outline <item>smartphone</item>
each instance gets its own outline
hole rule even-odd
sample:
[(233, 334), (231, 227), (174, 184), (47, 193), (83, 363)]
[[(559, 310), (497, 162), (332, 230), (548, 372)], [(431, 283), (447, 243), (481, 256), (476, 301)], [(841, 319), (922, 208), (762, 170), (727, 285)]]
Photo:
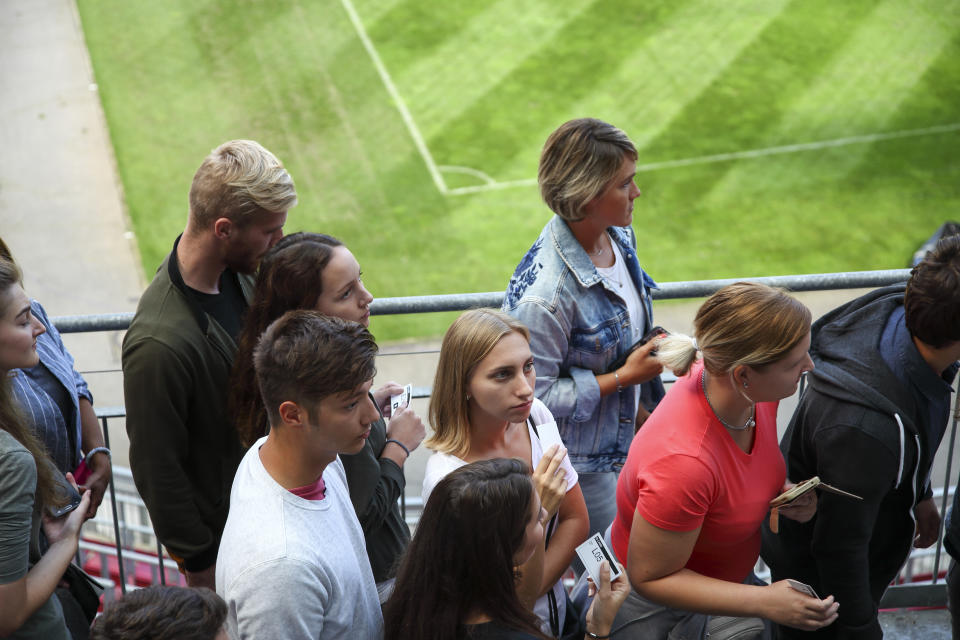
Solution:
[(77, 508), (81, 502), (81, 495), (59, 470), (54, 468), (52, 469), (55, 480), (55, 494), (58, 505), (48, 505), (47, 511), (53, 518), (60, 518)]
[(655, 326), (643, 336), (643, 338), (635, 343), (621, 356), (614, 361), (608, 368), (608, 372), (612, 372), (622, 367), (632, 352), (645, 344), (658, 335), (665, 335), (669, 333), (661, 326)]

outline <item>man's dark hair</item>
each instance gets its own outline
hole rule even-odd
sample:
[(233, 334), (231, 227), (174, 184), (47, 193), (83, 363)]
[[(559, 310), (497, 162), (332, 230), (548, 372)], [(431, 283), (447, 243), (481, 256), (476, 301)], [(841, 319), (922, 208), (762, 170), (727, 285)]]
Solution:
[(373, 378), (376, 374), (375, 359), (378, 349), (373, 336), (364, 326), (358, 323), (324, 315), (316, 311), (294, 310), (286, 313), (269, 326), (259, 340), (254, 351), (254, 361), (257, 378), (269, 420), (273, 427), (279, 423), (279, 405), (286, 401), (292, 401), (304, 407), (311, 413), (325, 397), (339, 393), (352, 391)]
[(155, 585), (128, 593), (121, 599), (105, 607), (103, 614), (97, 618), (90, 632), (90, 640), (213, 640), (223, 627), (227, 613), (226, 603), (211, 589)]
[(912, 271), (907, 284), (904, 303), (906, 325), (912, 335), (933, 348), (941, 348), (960, 339), (960, 234), (941, 239), (938, 243)]

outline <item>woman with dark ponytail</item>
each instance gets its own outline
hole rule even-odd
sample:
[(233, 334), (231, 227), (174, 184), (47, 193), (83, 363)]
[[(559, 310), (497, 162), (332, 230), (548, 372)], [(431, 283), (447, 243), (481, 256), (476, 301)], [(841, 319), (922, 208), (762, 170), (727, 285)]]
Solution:
[(57, 519), (43, 516), (43, 529), (50, 546), (41, 558), (39, 547), (39, 534), (43, 507), (60, 507), (65, 500), (57, 490), (50, 461), (43, 447), (29, 429), (12, 395), (9, 372), (14, 369), (31, 367), (37, 365), (36, 339), (44, 330), (43, 325), (32, 315), (29, 300), (21, 287), (19, 270), (13, 262), (0, 257), (0, 637), (48, 639), (66, 639), (70, 637), (64, 622), (62, 609), (53, 593), (78, 547), (79, 531), (90, 503), (90, 491), (85, 491), (80, 504), (67, 516)]

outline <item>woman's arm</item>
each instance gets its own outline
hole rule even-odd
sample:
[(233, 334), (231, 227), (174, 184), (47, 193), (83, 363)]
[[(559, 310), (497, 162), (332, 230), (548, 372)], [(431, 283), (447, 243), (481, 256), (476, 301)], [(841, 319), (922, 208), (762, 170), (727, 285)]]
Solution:
[(595, 375), (600, 389), (601, 396), (606, 396), (618, 391), (618, 383), (620, 389), (649, 381), (662, 373), (663, 366), (652, 352), (656, 349), (658, 340), (652, 339), (646, 344), (633, 351), (622, 366), (615, 372), (600, 374)]
[[(91, 474), (85, 482), (82, 489), (88, 489), (92, 492), (89, 508), (86, 515), (88, 519), (94, 517), (103, 499), (112, 474), (111, 460), (108, 454), (102, 451), (93, 455), (90, 459)], [(85, 396), (79, 396), (79, 410), (81, 422), (81, 447), (84, 452), (88, 452), (98, 447), (104, 447), (104, 437), (91, 402)]]
[(575, 484), (566, 494), (561, 503), (558, 512), (558, 525), (550, 539), (544, 560), (543, 578), (540, 589), (540, 595), (547, 593), (561, 577), (573, 559), (576, 547), (586, 539), (589, 533), (589, 519), (587, 510), (579, 484)]
[(699, 536), (700, 528), (683, 532), (666, 531), (651, 524), (635, 511), (631, 532), (628, 555), (627, 572), (633, 587), (639, 594), (658, 603), (674, 608), (708, 614), (765, 618), (784, 625), (807, 630), (813, 630), (830, 624), (836, 619), (838, 606), (832, 596), (819, 600), (795, 590), (784, 580), (767, 587), (738, 584), (705, 576), (685, 568)]
[(50, 598), (77, 550), (80, 528), (84, 520), (90, 501), (90, 492), (85, 490), (80, 505), (66, 516), (55, 523), (44, 523), (44, 530), (51, 544), (48, 550), (32, 568), (20, 579), (11, 583), (0, 585), (0, 636), (7, 637), (18, 629)]
[[(540, 586), (543, 578), (545, 553), (543, 545), (536, 545), (535, 552), (527, 562), (516, 569), (519, 574), (517, 581), (517, 596), (524, 607), (531, 611), (533, 610), (537, 600), (540, 596)], [(544, 522), (544, 527), (548, 524)]]

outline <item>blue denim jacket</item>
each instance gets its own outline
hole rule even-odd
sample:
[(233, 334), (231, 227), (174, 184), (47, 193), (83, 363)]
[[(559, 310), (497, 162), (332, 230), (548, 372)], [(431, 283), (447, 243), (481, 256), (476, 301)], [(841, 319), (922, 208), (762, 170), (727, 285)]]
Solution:
[[(607, 372), (608, 367), (632, 345), (633, 334), (625, 302), (607, 284), (563, 220), (555, 215), (520, 262), (511, 278), (502, 309), (529, 327), (536, 371), (536, 394), (554, 415), (574, 466), (579, 473), (618, 470), (624, 462), (633, 436), (637, 408), (634, 393), (614, 393), (602, 398), (595, 375)], [(658, 286), (640, 267), (636, 253), (636, 240), (631, 227), (611, 227), (607, 230), (618, 244), (633, 282), (645, 307), (645, 333), (653, 326), (650, 291)], [(657, 378), (642, 385), (640, 397), (644, 405), (651, 411), (664, 395), (663, 382)]]

